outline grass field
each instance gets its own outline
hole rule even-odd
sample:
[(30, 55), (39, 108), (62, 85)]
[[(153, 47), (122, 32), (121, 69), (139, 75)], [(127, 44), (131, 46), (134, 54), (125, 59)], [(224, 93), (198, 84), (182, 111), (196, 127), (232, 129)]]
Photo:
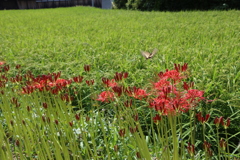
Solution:
[[(87, 7), (74, 7), (70, 8), (45, 9), (33, 10), (8, 10), (0, 11), (0, 61), (4, 61), (12, 67), (20, 63), (23, 74), (27, 71), (31, 70), (34, 75), (38, 75), (61, 71), (62, 73), (61, 77), (68, 78), (79, 75), (95, 80), (95, 87), (90, 91), (98, 93), (104, 90), (101, 87), (102, 82), (101, 78), (106, 77), (111, 79), (116, 72), (128, 72), (128, 77), (126, 81), (129, 85), (138, 87), (147, 88), (154, 77), (161, 71), (165, 71), (165, 69), (172, 69), (175, 63), (180, 64), (188, 63), (188, 67), (190, 68), (191, 76), (188, 80), (195, 82), (195, 88), (205, 91), (205, 97), (216, 100), (210, 105), (202, 105), (208, 108), (212, 108), (219, 111), (223, 117), (233, 117), (233, 123), (231, 135), (235, 135), (236, 146), (239, 140), (239, 132), (240, 82), (240, 12), (235, 10), (227, 11), (209, 11), (203, 12), (199, 11), (183, 12), (147, 12), (116, 10), (104, 10)], [(141, 50), (152, 51), (155, 47), (160, 51), (150, 60), (145, 60), (140, 52)], [(91, 66), (91, 72), (86, 74), (83, 67), (86, 64)], [(40, 155), (46, 153), (50, 159), (54, 157), (44, 149)], [(95, 149), (93, 153), (89, 152), (88, 158), (99, 153)], [(65, 149), (75, 153), (74, 146)], [(10, 70), (8, 75), (15, 75), (16, 71)], [(131, 154), (125, 149), (122, 154)], [(149, 156), (142, 153), (143, 158)], [(26, 153), (30, 158), (31, 153)], [(65, 153), (62, 157), (68, 157)], [(109, 154), (111, 151), (104, 151)], [(117, 153), (110, 156), (117, 156)], [(52, 153), (61, 153), (61, 151)], [(73, 111), (72, 115), (76, 115)], [(30, 152), (31, 149), (26, 149)]]

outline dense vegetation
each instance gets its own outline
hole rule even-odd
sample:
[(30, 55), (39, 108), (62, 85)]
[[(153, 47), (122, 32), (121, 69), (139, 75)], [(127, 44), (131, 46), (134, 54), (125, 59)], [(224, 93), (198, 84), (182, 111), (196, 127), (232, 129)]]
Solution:
[[(141, 157), (153, 157), (171, 159), (177, 157), (176, 146), (181, 145), (179, 152), (183, 158), (210, 159), (212, 150), (213, 158), (217, 159), (221, 156), (228, 158), (228, 153), (233, 157), (239, 157), (239, 134), (240, 78), (239, 39), (240, 35), (239, 16), (239, 11), (220, 11), (163, 12), (149, 12), (114, 10), (103, 10), (86, 7), (52, 9), (0, 11), (0, 38), (1, 92), (0, 103), (1, 113), (0, 117), (1, 123), (0, 143), (2, 147), (1, 156), (6, 159), (15, 157), (42, 158), (84, 159), (96, 156), (100, 158), (108, 158), (122, 156)], [(160, 119), (154, 109), (149, 108), (150, 102), (156, 95), (152, 85), (162, 78), (160, 72), (167, 73), (166, 69), (173, 70), (175, 64), (188, 64), (188, 68), (184, 82), (194, 82), (194, 88), (206, 93), (197, 97), (203, 100), (202, 96), (207, 98), (203, 101), (199, 101), (198, 107), (191, 112), (182, 114), (176, 119), (172, 117), (167, 117), (156, 126), (155, 122)], [(112, 78), (124, 88), (124, 92), (118, 97), (113, 99), (112, 92), (113, 88), (104, 86), (108, 78), (112, 84)], [(140, 50), (152, 51), (156, 47), (159, 51), (151, 60), (147, 60), (141, 55)], [(44, 92), (36, 92), (26, 86), (46, 86)], [(221, 137), (230, 143), (228, 149), (220, 150), (220, 141), (225, 144)], [(176, 136), (172, 140), (169, 136), (169, 143), (162, 138), (172, 134)], [(58, 86), (56, 80), (60, 78), (61, 71), (61, 79), (67, 80)], [(144, 93), (141, 98), (131, 93)], [(119, 80), (117, 76), (124, 74), (125, 78)], [(187, 90), (176, 85), (180, 91)], [(193, 147), (195, 145), (196, 153), (191, 152)], [(136, 133), (135, 125), (140, 126)], [(158, 132), (161, 128), (167, 133)], [(55, 87), (62, 90), (50, 90)], [(174, 128), (172, 124), (177, 124), (178, 128)], [(232, 120), (229, 127), (227, 120)], [(175, 146), (168, 146), (171, 141)], [(162, 128), (164, 122), (169, 124)], [(212, 144), (211, 151), (209, 146), (208, 142)], [(132, 108), (124, 107), (131, 104)], [(222, 120), (215, 119), (222, 116)], [(194, 136), (192, 131), (197, 131)], [(107, 96), (108, 101), (103, 98)], [(192, 129), (195, 124), (196, 129)], [(171, 152), (172, 148), (176, 152)], [(203, 150), (202, 145), (206, 146)]]
[(158, 11), (171, 11), (190, 10), (221, 10), (236, 9), (240, 9), (240, 2), (237, 0), (204, 0), (206, 1), (198, 0), (114, 0), (115, 7), (119, 9), (127, 9), (134, 10), (151, 11), (153, 10)]

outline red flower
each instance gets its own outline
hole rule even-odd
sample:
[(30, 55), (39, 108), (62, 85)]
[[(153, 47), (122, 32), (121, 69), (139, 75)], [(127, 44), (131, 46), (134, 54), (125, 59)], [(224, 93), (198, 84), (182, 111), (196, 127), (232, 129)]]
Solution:
[(161, 91), (164, 89), (162, 88), (170, 85), (170, 82), (165, 79), (160, 79), (158, 82), (154, 83), (154, 88), (160, 91)]
[(80, 115), (78, 114), (75, 115), (76, 120), (80, 120)]
[(144, 98), (145, 98), (150, 94), (147, 94), (145, 90), (139, 88), (133, 87), (131, 90), (130, 88), (125, 91), (130, 95), (128, 96), (130, 96), (135, 98), (141, 100)]
[(194, 156), (195, 152), (195, 148), (193, 144), (188, 143), (187, 149), (189, 154), (192, 156)]
[(131, 107), (132, 105), (132, 99), (130, 100), (128, 102), (128, 100), (124, 102), (125, 107)]
[(67, 85), (71, 84), (72, 81), (70, 80), (60, 79), (58, 79), (54, 82), (50, 82), (47, 84), (51, 87), (58, 86), (62, 87), (66, 87)]
[(183, 84), (183, 88), (186, 90), (190, 90), (188, 89), (191, 88), (195, 85), (194, 84), (192, 81), (190, 84), (185, 83), (187, 82), (182, 82), (185, 84)]
[(117, 96), (121, 96), (123, 91), (123, 87), (115, 86), (111, 88), (113, 89), (112, 90), (116, 93), (119, 95)]
[(81, 83), (83, 79), (83, 77), (79, 75), (80, 76), (74, 77), (73, 78), (74, 82), (79, 83)]
[(175, 68), (178, 72), (183, 72), (187, 70), (188, 66), (187, 62), (186, 64), (185, 62), (183, 66), (180, 66), (180, 64), (174, 64)]
[(86, 84), (89, 86), (94, 84), (94, 80), (86, 80)]
[(43, 104), (43, 108), (47, 109), (48, 107), (47, 103), (45, 102), (43, 102), (42, 106)]
[(208, 121), (210, 117), (210, 114), (206, 114), (206, 115), (207, 116), (203, 117), (201, 112), (200, 112), (196, 114), (197, 118), (199, 121), (199, 122), (204, 123)]
[(110, 80), (106, 78), (104, 78), (103, 76), (102, 81), (106, 86), (107, 87), (113, 87), (117, 86), (117, 84), (114, 79)]
[(204, 141), (203, 146), (204, 149), (208, 156), (210, 157), (214, 154), (213, 153), (211, 149), (210, 150), (211, 144), (206, 141)]
[(172, 70), (168, 71), (168, 70), (163, 74), (164, 78), (169, 79), (174, 81), (174, 83), (181, 80), (182, 78), (183, 80), (183, 78), (177, 70)]
[(90, 70), (90, 65), (84, 65), (84, 70), (87, 72), (91, 71)]
[(227, 118), (227, 120), (225, 124), (222, 118), (222, 120), (221, 123), (225, 130), (226, 129), (230, 126), (230, 118)]
[(223, 122), (223, 117), (222, 116), (218, 118), (217, 116), (214, 120), (214, 123), (218, 128), (220, 123), (222, 124)]
[(15, 68), (18, 69), (22, 68), (21, 67), (20, 63), (19, 65), (18, 63)]
[(125, 133), (125, 129), (120, 129), (119, 131), (119, 135), (120, 137), (124, 137), (124, 136), (126, 132)]
[(0, 66), (6, 63), (7, 62), (1, 61), (0, 62)]
[(109, 91), (103, 91), (99, 96), (98, 94), (98, 99), (95, 99), (102, 102), (109, 102), (110, 100), (113, 101), (114, 99), (114, 93)]
[(204, 91), (199, 90), (195, 89), (192, 89), (188, 90), (185, 96), (186, 99), (190, 101), (188, 102), (194, 105), (193, 106), (195, 105), (202, 100), (206, 99), (205, 98), (204, 96), (203, 98), (204, 92)]
[(224, 150), (226, 149), (227, 144), (225, 140), (221, 138), (220, 142), (218, 143), (220, 143), (220, 147)]
[(158, 114), (154, 117), (153, 118), (154, 123), (158, 124), (158, 123), (161, 119), (161, 118)]

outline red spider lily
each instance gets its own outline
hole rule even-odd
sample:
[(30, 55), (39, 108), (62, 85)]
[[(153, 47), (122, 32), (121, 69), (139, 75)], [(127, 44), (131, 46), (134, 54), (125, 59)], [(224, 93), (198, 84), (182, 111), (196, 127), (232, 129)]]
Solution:
[(22, 93), (25, 94), (29, 94), (33, 92), (35, 88), (34, 86), (25, 86), (27, 87), (22, 87)]
[(86, 80), (86, 84), (89, 86), (94, 84), (94, 80)]
[(90, 72), (90, 65), (84, 65), (84, 69), (86, 72)]
[(5, 64), (7, 62), (3, 61), (0, 61), (0, 66)]
[(120, 137), (124, 137), (124, 136), (126, 132), (125, 133), (125, 129), (120, 129), (119, 131), (119, 135)]
[(43, 102), (42, 106), (43, 104), (43, 108), (47, 109), (48, 107), (47, 103), (45, 102)]
[(99, 96), (98, 94), (98, 99), (95, 99), (102, 102), (107, 102), (115, 100), (114, 99), (114, 93), (109, 91), (103, 91), (102, 94), (101, 92)]
[(57, 126), (59, 123), (59, 122), (60, 121), (56, 120), (54, 121)]
[(137, 125), (136, 127), (129, 127), (129, 130), (132, 134), (135, 133), (138, 129)]
[(185, 83), (187, 82), (182, 82), (185, 84), (183, 84), (183, 88), (186, 90), (189, 90), (189, 88), (193, 88), (194, 84), (194, 82), (192, 82), (189, 84)]
[(188, 143), (187, 150), (190, 155), (193, 156), (195, 155), (195, 148), (193, 144)]
[(0, 88), (4, 88), (6, 85), (5, 81), (0, 81)]
[(137, 152), (136, 155), (137, 158), (141, 158), (141, 156), (140, 152)]
[(107, 87), (113, 87), (117, 86), (117, 82), (116, 84), (115, 79), (109, 80), (108, 78), (104, 78), (103, 76), (102, 81), (106, 86)]
[(163, 75), (164, 78), (171, 80), (173, 80), (174, 84), (175, 83), (183, 79), (184, 77), (183, 78), (177, 70), (172, 70), (168, 71), (168, 69)]
[(114, 78), (116, 81), (121, 81), (123, 77), (123, 74), (121, 73), (116, 72)]
[(75, 115), (76, 120), (80, 120), (80, 115), (78, 114)]
[(139, 117), (138, 114), (137, 114), (133, 115), (133, 117), (134, 121), (138, 121)]
[(80, 76), (74, 77), (73, 76), (73, 81), (77, 83), (81, 83), (83, 79), (83, 77), (79, 75)]
[(125, 80), (128, 76), (128, 72), (124, 72), (123, 74), (123, 78), (125, 78)]
[(128, 73), (126, 72), (124, 72), (120, 73), (116, 72), (114, 78), (116, 81), (120, 81), (124, 78), (127, 78), (128, 77)]
[(154, 88), (157, 90), (162, 91), (164, 87), (169, 86), (170, 86), (170, 82), (165, 79), (160, 79), (158, 82), (154, 83)]
[[(56, 88), (52, 88), (50, 91), (51, 93), (57, 95), (61, 90), (61, 88), (59, 87), (54, 87)], [(41, 89), (40, 88), (40, 90), (41, 90)]]
[(187, 62), (186, 64), (185, 62), (183, 66), (182, 66), (179, 64), (174, 64), (175, 68), (175, 70), (177, 70), (179, 72), (183, 72), (187, 70), (188, 66)]
[(13, 104), (17, 104), (18, 102), (17, 98), (13, 97), (11, 99), (11, 103)]
[(205, 99), (203, 96), (204, 95), (204, 91), (202, 91), (195, 89), (192, 89), (188, 90), (185, 96), (185, 98), (189, 100), (191, 104), (192, 103), (199, 102)]
[(211, 144), (206, 141), (204, 141), (203, 146), (203, 148), (209, 157), (212, 157), (213, 153), (211, 149), (210, 150)]
[[(31, 72), (28, 72), (25, 76), (28, 81), (26, 82), (27, 86), (25, 87), (23, 87), (23, 93), (27, 93), (28, 94), (33, 92), (33, 90), (37, 90), (42, 91), (44, 90), (49, 91), (53, 94), (58, 94), (59, 90), (60, 92), (63, 87), (66, 87), (72, 83), (72, 80), (63, 79), (59, 79), (61, 72), (48, 74), (46, 75), (42, 75), (35, 77), (33, 76)], [(15, 78), (15, 80), (19, 80), (17, 79)]]
[(158, 114), (154, 117), (153, 118), (154, 123), (158, 124), (158, 123), (161, 119), (161, 118)]
[(73, 121), (69, 122), (70, 127), (74, 126), (73, 125), (73, 122), (71, 122)]
[(203, 149), (205, 150), (210, 149), (211, 145), (210, 143), (205, 140), (203, 144)]
[(27, 106), (28, 113), (29, 112), (31, 111), (31, 107), (29, 106)]
[(123, 87), (119, 86), (116, 86), (112, 87), (112, 90), (116, 93), (117, 93), (119, 97), (121, 96), (123, 91)]
[(8, 77), (7, 79), (6, 75), (2, 74), (4, 75), (1, 75), (0, 79), (5, 80), (3, 81), (8, 82)]
[(221, 144), (219, 144), (222, 149), (225, 150), (227, 145), (227, 144), (225, 140), (221, 138), (220, 142), (219, 143)]
[(74, 98), (67, 93), (66, 93), (62, 95), (61, 94), (61, 99), (66, 102), (70, 102), (73, 101)]
[(131, 107), (132, 105), (132, 99), (130, 100), (128, 102), (128, 100), (124, 102), (124, 105), (127, 107)]
[(45, 85), (47, 85), (51, 87), (57, 86), (61, 87), (65, 87), (73, 82), (71, 80), (59, 79), (58, 79), (54, 82), (49, 82)]
[(9, 65), (5, 65), (3, 68), (5, 72), (8, 72), (10, 68), (10, 66)]
[(26, 123), (23, 119), (22, 121), (23, 125), (26, 125)]
[(142, 100), (142, 99), (148, 97), (146, 96), (150, 95), (145, 92), (147, 91), (139, 88), (133, 87), (134, 88), (130, 88), (126, 89), (126, 91), (128, 94), (128, 95), (137, 99)]
[(16, 146), (20, 147), (18, 146), (20, 146), (20, 141), (18, 140), (15, 141)]
[(16, 82), (21, 82), (22, 80), (22, 76), (20, 75), (16, 75), (15, 79), (14, 77), (10, 78), (11, 82), (15, 83)]
[(159, 96), (158, 97), (153, 99), (151, 103), (150, 101), (150, 108), (152, 108), (156, 110), (160, 115), (176, 115), (177, 113), (186, 112), (190, 109), (191, 109), (191, 107), (187, 100), (183, 97), (178, 96), (174, 97), (168, 97), (163, 94)]
[(214, 120), (214, 123), (218, 128), (220, 123), (222, 124), (223, 122), (223, 117), (222, 116), (218, 118), (217, 116)]
[(210, 117), (210, 114), (206, 114), (206, 115), (207, 116), (203, 117), (201, 112), (197, 113), (196, 115), (199, 122), (204, 123), (208, 121)]
[(16, 69), (20, 69), (21, 67), (20, 63), (19, 65), (18, 63), (15, 67)]
[(61, 75), (61, 71), (57, 73), (52, 73), (52, 75), (54, 79), (54, 81), (58, 81), (57, 80)]
[(225, 124), (223, 119), (221, 122), (222, 126), (225, 128), (223, 129), (227, 129), (230, 125), (230, 118), (228, 117), (226, 121), (226, 122)]
[(10, 120), (10, 124), (13, 126), (14, 125), (14, 121), (12, 120)]
[(167, 99), (159, 97), (156, 98), (152, 100), (154, 101), (150, 103), (150, 108), (154, 108), (160, 115), (164, 115), (162, 114), (166, 113), (165, 103), (166, 104), (170, 102), (167, 100)]

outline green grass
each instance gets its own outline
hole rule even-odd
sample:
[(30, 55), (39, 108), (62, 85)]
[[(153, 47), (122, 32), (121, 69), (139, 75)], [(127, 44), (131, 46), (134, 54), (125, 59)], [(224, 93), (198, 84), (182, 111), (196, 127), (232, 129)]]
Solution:
[[(99, 93), (101, 89), (101, 78), (104, 77), (112, 78), (115, 72), (128, 72), (129, 76), (126, 82), (131, 86), (146, 87), (156, 74), (167, 69), (171, 69), (174, 63), (188, 63), (192, 75), (190, 80), (194, 81), (197, 88), (206, 92), (205, 96), (217, 100), (210, 105), (206, 105), (206, 111), (210, 106), (219, 111), (225, 117), (232, 116), (239, 117), (239, 115), (233, 115), (239, 110), (240, 104), (240, 40), (239, 11), (211, 11), (203, 12), (199, 11), (185, 12), (147, 12), (116, 10), (104, 10), (86, 7), (73, 7), (71, 8), (43, 9), (35, 10), (16, 10), (0, 11), (0, 61), (5, 61), (12, 67), (17, 64), (21, 64), (23, 72), (30, 70), (36, 75), (52, 72), (62, 71), (62, 77), (69, 78), (78, 75), (83, 75), (86, 79), (90, 78), (95, 80), (95, 92)], [(151, 51), (155, 48), (159, 48), (158, 52), (152, 60), (146, 61), (140, 53), (140, 50), (146, 50)], [(42, 154), (47, 154), (49, 158), (53, 156), (44, 146), (48, 139), (44, 139), (42, 143), (35, 147), (36, 149), (43, 148)], [(235, 118), (231, 130), (233, 135), (239, 132), (239, 119)], [(91, 70), (88, 76), (85, 74), (83, 68), (84, 64), (91, 64)], [(62, 115), (63, 118), (62, 123), (70, 121), (68, 117)], [(62, 148), (52, 153), (61, 153), (68, 148)], [(63, 130), (68, 131), (70, 126), (61, 126)], [(14, 75), (17, 73), (10, 69), (10, 74)], [(32, 141), (37, 141), (37, 137), (32, 136)], [(70, 115), (74, 117), (75, 113), (71, 111)], [(49, 117), (54, 116), (58, 117), (60, 115), (49, 115)], [(22, 114), (26, 115), (28, 114), (25, 110)], [(58, 146), (56, 141), (52, 146)], [(61, 146), (66, 142), (63, 139)], [(40, 134), (42, 129), (37, 129)], [(67, 135), (68, 138), (75, 135)], [(67, 146), (72, 149), (75, 146)], [(240, 140), (236, 137), (235, 142)], [(113, 151), (105, 151), (109, 153)]]

